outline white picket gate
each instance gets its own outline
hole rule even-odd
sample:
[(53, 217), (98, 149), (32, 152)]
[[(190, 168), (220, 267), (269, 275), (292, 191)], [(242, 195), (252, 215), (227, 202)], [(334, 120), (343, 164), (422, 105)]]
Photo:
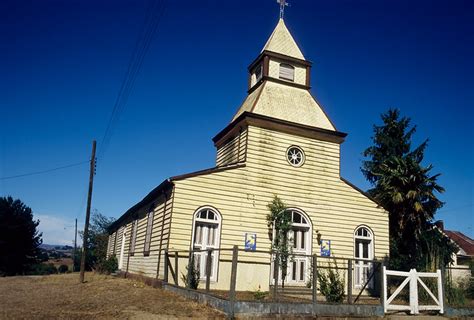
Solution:
[[(408, 272), (389, 270), (388, 271), (384, 265), (383, 270), (383, 279), (384, 301), (384, 312), (391, 311), (399, 311), (408, 310), (412, 314), (417, 314), (422, 310), (438, 310), (441, 314), (444, 313), (443, 286), (441, 272), (439, 269), (436, 273), (421, 272), (417, 272), (416, 269), (412, 269)], [(387, 276), (393, 276), (404, 277), (406, 278), (394, 292), (390, 297), (387, 297)], [(436, 304), (434, 305), (419, 305), (418, 296), (418, 282), (423, 287)], [(397, 305), (391, 304), (396, 297), (403, 289), (409, 283), (409, 305)], [(438, 296), (436, 297), (422, 280), (421, 277), (426, 278), (437, 278), (437, 287)]]

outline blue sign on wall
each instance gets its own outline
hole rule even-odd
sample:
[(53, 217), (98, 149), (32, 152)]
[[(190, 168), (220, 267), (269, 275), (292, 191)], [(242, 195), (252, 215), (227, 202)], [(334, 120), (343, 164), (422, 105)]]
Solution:
[(255, 251), (256, 249), (256, 234), (254, 233), (245, 233), (245, 250), (250, 251)]
[(330, 250), (331, 241), (329, 240), (321, 240), (321, 256), (323, 256), (327, 257), (331, 256), (331, 248)]

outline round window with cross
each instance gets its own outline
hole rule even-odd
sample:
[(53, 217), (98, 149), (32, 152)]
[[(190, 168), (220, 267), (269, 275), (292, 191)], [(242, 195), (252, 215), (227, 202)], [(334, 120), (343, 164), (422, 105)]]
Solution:
[(300, 147), (296, 146), (292, 146), (288, 148), (287, 153), (287, 160), (291, 165), (295, 167), (299, 167), (303, 165), (305, 160), (305, 156), (303, 151)]

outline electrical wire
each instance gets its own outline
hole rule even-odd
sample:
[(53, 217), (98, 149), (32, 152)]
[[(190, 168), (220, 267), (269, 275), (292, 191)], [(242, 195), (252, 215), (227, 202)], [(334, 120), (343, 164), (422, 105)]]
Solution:
[(140, 35), (137, 39), (133, 53), (130, 59), (126, 74), (123, 80), (110, 117), (102, 140), (98, 154), (98, 158), (102, 158), (108, 147), (113, 134), (114, 129), (120, 118), (121, 114), (125, 108), (129, 97), (134, 87), (137, 76), (141, 69), (142, 64), (150, 46), (152, 40), (157, 32), (158, 27), (165, 10), (165, 1), (158, 2), (158, 1), (151, 0), (146, 11), (145, 20)]
[(10, 176), (2, 177), (0, 177), (0, 180), (5, 180), (12, 179), (29, 176), (42, 174), (51, 172), (64, 169), (73, 167), (85, 164), (91, 162), (88, 160), (86, 161), (84, 161), (67, 165), (54, 168), (41, 171), (32, 172), (28, 173)]

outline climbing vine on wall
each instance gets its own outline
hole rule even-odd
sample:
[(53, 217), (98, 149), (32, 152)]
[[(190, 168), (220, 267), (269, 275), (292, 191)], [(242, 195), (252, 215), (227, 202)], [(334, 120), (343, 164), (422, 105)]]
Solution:
[[(278, 258), (278, 263), (282, 272), (282, 284), (284, 287), (284, 284), (291, 255), (293, 246), (291, 244), (292, 239), (289, 239), (288, 235), (292, 225), (291, 216), (291, 212), (287, 211), (287, 207), (283, 201), (276, 195), (275, 195), (272, 201), (266, 206), (270, 212), (267, 216), (267, 223), (273, 235), (272, 248)], [(275, 272), (279, 272), (276, 269)]]

